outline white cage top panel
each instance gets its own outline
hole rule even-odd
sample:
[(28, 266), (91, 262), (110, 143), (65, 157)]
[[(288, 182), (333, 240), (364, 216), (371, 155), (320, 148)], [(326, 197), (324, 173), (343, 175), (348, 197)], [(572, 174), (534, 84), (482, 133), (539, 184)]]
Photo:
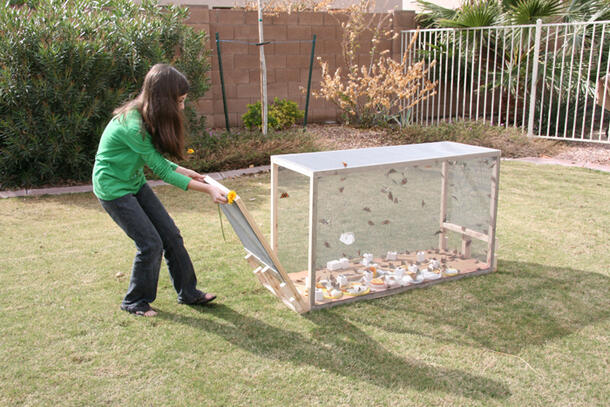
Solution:
[(345, 170), (375, 166), (382, 166), (400, 164), (414, 164), (438, 160), (464, 159), (469, 158), (500, 156), (500, 150), (451, 142), (435, 142), (429, 143), (343, 150), (277, 155), (271, 156), (271, 163), (278, 165), (309, 176), (314, 174), (340, 170)]

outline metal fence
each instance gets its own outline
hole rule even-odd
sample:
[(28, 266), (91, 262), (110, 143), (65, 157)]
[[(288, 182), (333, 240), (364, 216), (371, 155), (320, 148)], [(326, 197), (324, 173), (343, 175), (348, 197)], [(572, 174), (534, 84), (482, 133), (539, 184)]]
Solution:
[(402, 31), (402, 54), (409, 64), (422, 60), (429, 64), (428, 79), (437, 83), (437, 94), (414, 106), (408, 114), (408, 119), (417, 124), (428, 125), (445, 121), (466, 120), (485, 121), (493, 125), (521, 127), (531, 136), (553, 139), (609, 143), (608, 130), (610, 119), (610, 21), (586, 23), (542, 24), (540, 20), (534, 25), (486, 27), (463, 29), (430, 29)]

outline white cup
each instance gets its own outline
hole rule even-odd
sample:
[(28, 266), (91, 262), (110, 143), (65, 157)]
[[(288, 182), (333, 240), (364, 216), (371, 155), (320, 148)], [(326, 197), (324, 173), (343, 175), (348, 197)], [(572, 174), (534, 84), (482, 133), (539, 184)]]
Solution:
[(368, 271), (364, 271), (364, 278), (365, 282), (370, 283), (373, 278), (373, 272), (366, 270)]

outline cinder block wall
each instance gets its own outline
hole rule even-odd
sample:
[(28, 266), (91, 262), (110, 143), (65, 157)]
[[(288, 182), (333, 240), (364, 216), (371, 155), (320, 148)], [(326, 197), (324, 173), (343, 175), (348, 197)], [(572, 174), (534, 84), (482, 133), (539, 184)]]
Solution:
[[(241, 43), (221, 43), (221, 53), (229, 122), (231, 126), (242, 126), (241, 116), (247, 111), (247, 105), (260, 100), (260, 75), (259, 50), (257, 46), (244, 43), (258, 43), (257, 12), (234, 9), (210, 9), (206, 6), (181, 4), (189, 8), (190, 16), (187, 23), (196, 29), (208, 31), (212, 53), (211, 88), (205, 96), (198, 101), (198, 110), (206, 115), (209, 127), (225, 127), (225, 121), (215, 37), (217, 31), (221, 40), (233, 40)], [(342, 36), (341, 21), (345, 21), (345, 16), (320, 12), (302, 12), (289, 14), (284, 13), (264, 17), (264, 40), (279, 42), (264, 46), (267, 69), (267, 91), (269, 104), (275, 97), (293, 99), (303, 111), (306, 104), (306, 97), (299, 87), (307, 88), (307, 83), (313, 34), (317, 35), (314, 57), (328, 62), (332, 72), (343, 63), (341, 43)], [(312, 96), (310, 100), (308, 121), (312, 123), (338, 120), (340, 113), (333, 104)], [(389, 24), (396, 31), (416, 28), (414, 11), (395, 11)], [(395, 58), (400, 59), (400, 38), (392, 41), (383, 41), (379, 46), (379, 52), (387, 48)], [(358, 59), (361, 64), (368, 63), (371, 42), (370, 37), (363, 39), (360, 45)], [(312, 90), (320, 89), (321, 69), (318, 61), (314, 60), (312, 76)], [(381, 18), (373, 14), (369, 18)]]

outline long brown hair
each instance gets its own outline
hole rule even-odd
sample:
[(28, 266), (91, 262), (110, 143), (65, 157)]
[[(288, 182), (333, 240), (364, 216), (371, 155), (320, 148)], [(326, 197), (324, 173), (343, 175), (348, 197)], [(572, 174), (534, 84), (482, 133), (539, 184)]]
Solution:
[(144, 127), (151, 135), (153, 145), (159, 152), (169, 154), (180, 159), (184, 159), (185, 131), (184, 116), (179, 107), (178, 98), (188, 93), (189, 83), (185, 76), (171, 65), (163, 64), (156, 64), (148, 72), (145, 77), (140, 94), (134, 99), (114, 110), (113, 115), (121, 115), (132, 109), (137, 109), (141, 115)]

